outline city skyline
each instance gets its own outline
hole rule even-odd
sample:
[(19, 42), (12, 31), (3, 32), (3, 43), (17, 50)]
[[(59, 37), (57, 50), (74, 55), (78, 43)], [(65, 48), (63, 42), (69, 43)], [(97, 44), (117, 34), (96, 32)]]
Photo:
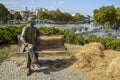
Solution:
[(100, 8), (102, 6), (107, 6), (114, 5), (116, 7), (120, 7), (120, 0), (90, 0), (92, 1), (88, 0), (77, 1), (69, 0), (70, 1), (66, 0), (28, 0), (30, 1), (26, 0), (10, 0), (12, 1), (8, 0), (1, 0), (0, 3), (3, 3), (9, 10), (13, 9), (11, 10), (25, 10), (26, 5), (30, 11), (30, 9), (45, 8), (49, 10), (56, 10), (57, 8), (61, 10), (63, 12), (68, 12), (72, 14), (77, 13), (79, 13), (85, 15), (91, 15), (92, 17), (93, 13), (93, 10), (96, 9)]

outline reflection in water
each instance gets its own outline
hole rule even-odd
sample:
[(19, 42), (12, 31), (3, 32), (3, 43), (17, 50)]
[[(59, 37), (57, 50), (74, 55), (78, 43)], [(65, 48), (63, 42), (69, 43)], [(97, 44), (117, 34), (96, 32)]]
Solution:
[[(37, 24), (34, 26), (39, 27), (44, 27), (42, 26), (49, 27), (53, 27), (63, 29), (69, 29), (73, 27), (77, 27), (75, 28), (80, 27), (88, 27), (88, 31), (92, 31), (95, 27), (93, 24), (93, 23), (89, 24)], [(97, 26), (97, 28), (100, 28), (100, 26)]]
[[(105, 30), (101, 28), (103, 27), (101, 25), (97, 26), (94, 26), (92, 22), (91, 24), (37, 24), (34, 26), (39, 27), (44, 27), (42, 26), (49, 27), (53, 27), (61, 29), (70, 29), (75, 28), (78, 30), (75, 30), (76, 33), (83, 34), (84, 37), (88, 37), (89, 35), (93, 34), (97, 35), (101, 37), (109, 36), (113, 37), (120, 36), (120, 30), (117, 30), (117, 31), (113, 29), (109, 29)], [(80, 32), (78, 29), (80, 26), (82, 29)], [(86, 32), (84, 29), (86, 26), (88, 29)]]

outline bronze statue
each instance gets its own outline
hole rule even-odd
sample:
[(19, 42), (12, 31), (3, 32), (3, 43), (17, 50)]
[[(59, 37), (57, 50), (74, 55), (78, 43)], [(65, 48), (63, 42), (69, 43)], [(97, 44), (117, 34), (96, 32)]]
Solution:
[[(64, 45), (64, 37), (63, 35), (55, 36), (50, 36), (50, 35), (49, 31), (48, 33), (45, 33), (39, 32), (37, 28), (35, 26), (34, 28), (35, 22), (35, 21), (31, 16), (28, 20), (29, 24), (23, 28), (22, 34), (20, 35), (18, 35), (18, 43), (16, 51), (16, 53), (26, 53), (27, 55), (27, 64), (25, 70), (25, 72), (27, 76), (31, 74), (31, 68), (35, 70), (39, 70), (40, 68), (39, 62), (38, 59), (38, 54), (39, 52), (44, 51), (48, 52), (46, 53), (51, 52), (49, 53), (54, 52), (62, 52), (66, 51), (66, 47)], [(46, 41), (46, 37), (50, 39), (48, 39)], [(45, 42), (47, 41), (48, 43)], [(37, 51), (38, 53), (36, 53)]]
[(34, 70), (35, 69), (39, 70), (40, 68), (40, 66), (38, 60), (38, 53), (35, 53), (35, 50), (37, 37), (39, 34), (39, 32), (37, 28), (33, 26), (35, 25), (35, 20), (31, 17), (29, 19), (28, 17), (28, 22), (29, 24), (25, 27), (23, 29), (20, 39), (24, 45), (25, 48), (24, 49), (27, 53), (26, 52), (27, 56), (27, 62), (26, 71), (25, 71), (27, 75), (28, 76), (31, 72), (31, 66)]

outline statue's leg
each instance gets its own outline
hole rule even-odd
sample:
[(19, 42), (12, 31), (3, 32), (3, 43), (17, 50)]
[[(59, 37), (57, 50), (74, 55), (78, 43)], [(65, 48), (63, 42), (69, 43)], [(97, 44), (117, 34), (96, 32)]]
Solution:
[(29, 51), (30, 56), (32, 63), (32, 64), (37, 63), (38, 63), (38, 59), (35, 52), (34, 51), (32, 47)]
[(31, 73), (31, 68), (30, 70), (31, 63), (31, 59), (29, 53), (26, 54), (27, 58), (26, 57), (27, 63), (26, 68), (24, 68), (25, 75), (29, 76)]
[(29, 47), (29, 53), (31, 60), (32, 64), (32, 68), (35, 69), (39, 70), (40, 68), (40, 66), (38, 60), (38, 54), (36, 53), (35, 52), (33, 48), (33, 46), (31, 47)]
[(30, 69), (31, 61), (30, 55), (31, 54), (27, 53), (27, 66), (26, 67)]

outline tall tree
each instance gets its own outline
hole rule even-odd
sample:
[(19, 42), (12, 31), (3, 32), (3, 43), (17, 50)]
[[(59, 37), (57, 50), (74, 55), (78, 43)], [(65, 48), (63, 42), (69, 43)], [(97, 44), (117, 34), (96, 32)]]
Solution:
[(112, 27), (116, 22), (116, 10), (114, 6), (105, 6), (107, 7), (103, 6), (99, 9), (95, 9), (94, 12), (94, 24), (96, 25), (100, 24), (104, 26), (105, 27)]
[(56, 11), (52, 10), (48, 12), (49, 18), (50, 20), (54, 20), (54, 21), (58, 20), (58, 16)]
[(1, 3), (0, 4), (0, 21), (2, 21), (6, 23), (8, 19), (8, 16), (9, 12), (7, 8)]
[(116, 24), (117, 22), (117, 27), (120, 26), (120, 8), (117, 8), (116, 11), (116, 17), (117, 21)]
[(81, 19), (81, 17), (79, 13), (77, 13), (73, 16), (73, 20), (76, 21), (80, 21)]
[(63, 16), (64, 21), (68, 22), (68, 21), (72, 20), (72, 18), (71, 14), (67, 13), (69, 12), (64, 12), (63, 14), (64, 18)]
[(20, 12), (16, 12), (14, 15), (14, 20), (15, 18), (16, 23), (19, 23), (20, 20), (22, 20), (22, 16), (21, 16)]
[(43, 20), (48, 18), (48, 15), (46, 11), (40, 10), (39, 12), (38, 10), (37, 17), (39, 20)]
[(10, 14), (8, 15), (9, 19), (13, 20), (14, 18), (14, 14)]
[(58, 8), (56, 11), (57, 19), (58, 21), (62, 21), (63, 19), (63, 14)]

